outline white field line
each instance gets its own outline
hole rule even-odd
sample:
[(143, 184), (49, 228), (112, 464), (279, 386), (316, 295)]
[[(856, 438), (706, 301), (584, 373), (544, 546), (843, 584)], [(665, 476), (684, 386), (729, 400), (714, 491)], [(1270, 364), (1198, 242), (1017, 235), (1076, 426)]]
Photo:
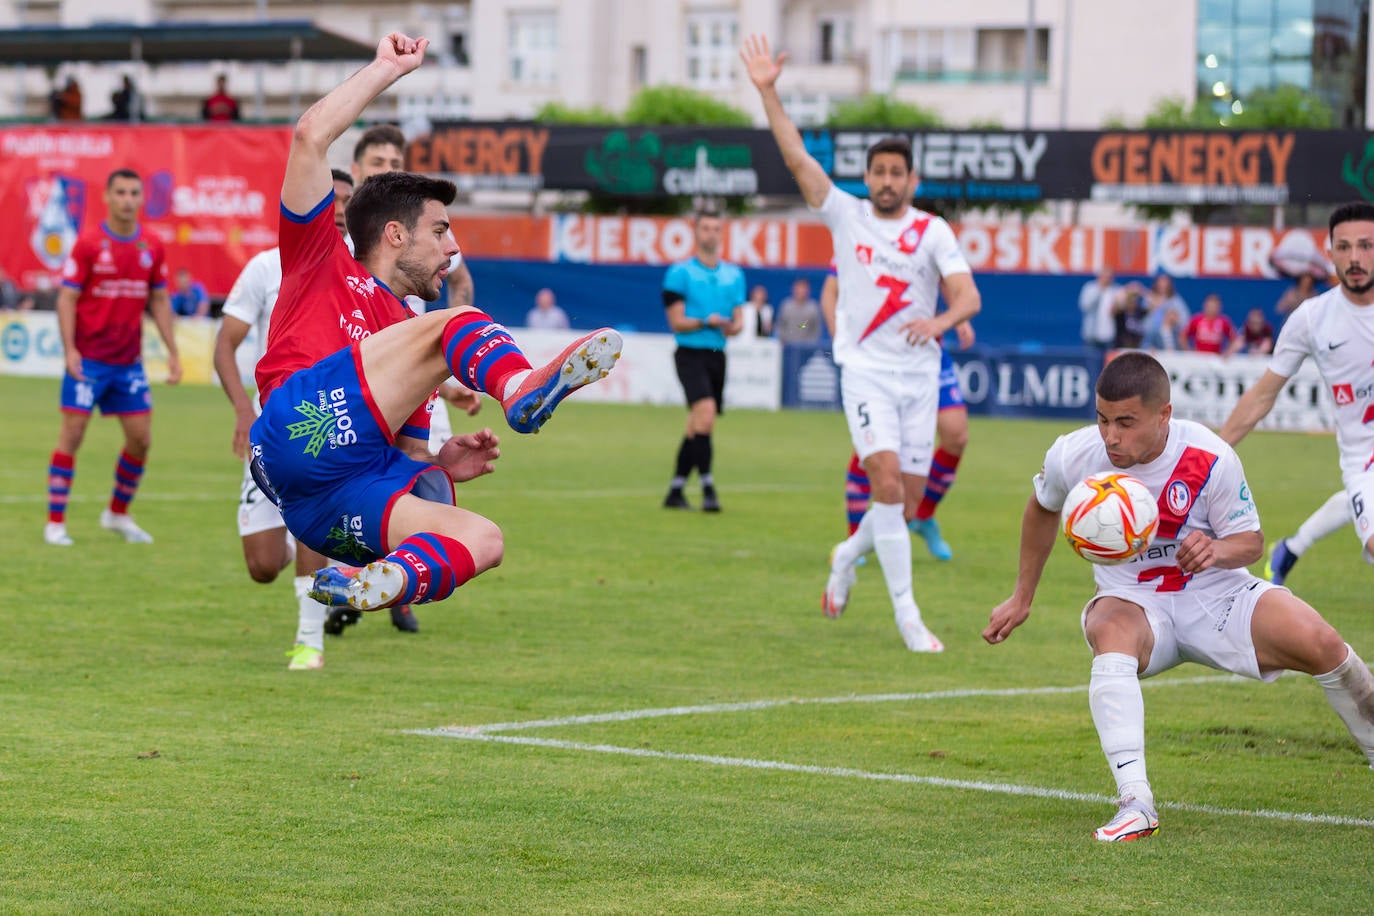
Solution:
[[(735, 767), (897, 783), (1109, 805), (1113, 797), (1045, 787), (868, 771), (852, 768), (797, 764), (780, 761), (654, 750), (642, 748), (511, 735), (502, 732), (665, 717), (751, 711), (789, 706), (918, 701), (975, 697), (996, 697), (1080, 693), (1087, 692), (1087, 685), (1059, 687), (951, 690), (922, 693), (898, 693), (803, 699), (797, 698), (636, 710), (504, 723), (411, 730), (412, 734), (494, 743), (530, 746)], [(1283, 821), (1374, 828), (1374, 819), (1304, 812), (1235, 809), (1181, 802), (1162, 802), (1160, 808), (1221, 816), (1249, 817)], [(1223, 682), (1240, 683), (1243, 678), (1221, 675), (1143, 682), (1142, 687), (1149, 688)]]
[[(665, 717), (751, 711), (790, 706), (901, 702), (980, 697), (1000, 697), (1079, 693), (1087, 693), (1088, 685), (1024, 688), (982, 689), (965, 689), (919, 693), (901, 693), (839, 696), (819, 698), (791, 698), (705, 705), (645, 709), (534, 720), (467, 726), (449, 726), (414, 732), (418, 734), (452, 737), (463, 737), (535, 728), (544, 728)], [(1243, 682), (1243, 678), (1230, 675), (1213, 675), (1142, 682), (1142, 688), (1149, 688), (1217, 682)]]

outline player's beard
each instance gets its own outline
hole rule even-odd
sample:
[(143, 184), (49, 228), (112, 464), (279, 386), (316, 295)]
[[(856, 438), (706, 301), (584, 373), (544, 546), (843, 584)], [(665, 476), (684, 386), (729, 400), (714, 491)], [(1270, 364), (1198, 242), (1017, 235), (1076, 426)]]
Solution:
[(1356, 285), (1349, 281), (1348, 270), (1340, 274), (1340, 282), (1342, 287), (1348, 292), (1354, 295), (1362, 295), (1374, 288), (1374, 277), (1367, 272), (1363, 273), (1364, 282), (1360, 285)]
[(435, 284), (436, 272), (428, 268), (423, 259), (411, 256), (408, 251), (397, 258), (396, 265), (396, 270), (406, 277), (414, 295), (425, 301), (435, 301), (438, 297), (438, 290)]
[[(900, 215), (905, 209), (905, 204), (900, 193), (888, 194), (884, 193), (873, 198), (872, 203), (875, 214), (882, 218), (893, 218)], [(890, 203), (879, 203), (880, 197), (885, 201), (890, 201)]]

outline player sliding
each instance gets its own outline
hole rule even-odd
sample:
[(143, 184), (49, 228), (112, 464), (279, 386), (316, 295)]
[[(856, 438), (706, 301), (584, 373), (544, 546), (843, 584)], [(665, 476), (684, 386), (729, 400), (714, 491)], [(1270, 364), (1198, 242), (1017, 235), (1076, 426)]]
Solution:
[(453, 183), (401, 171), (374, 176), (357, 188), (345, 214), (356, 255), (351, 256), (332, 223), (332, 176), (326, 157), (329, 147), (382, 91), (421, 64), (429, 41), (392, 33), (380, 42), (375, 59), (305, 112), (295, 128), (282, 189), (280, 238), (283, 280), (266, 347), (256, 373), (263, 413), (250, 429), (252, 471), (261, 489), (278, 503), (288, 528), (300, 541), (324, 555), (366, 565), (346, 572), (330, 566), (316, 574), (312, 596), (326, 604), (372, 610), (397, 604), (439, 601), (468, 580), (502, 561), (502, 532), (492, 521), (455, 505), (453, 484), (489, 473), (499, 455), (498, 439), (489, 429), (451, 438), (431, 457), (428, 448), (428, 399), (450, 374), (501, 401), (509, 425), (518, 432), (537, 432), (565, 396), (607, 374), (620, 354), (620, 335), (606, 328), (579, 338), (551, 363), (535, 371), (506, 330), (476, 308), (460, 307), (409, 318), (401, 300), (409, 294), (433, 302), (457, 247), (449, 231), (447, 209), (457, 193)]
[(1312, 674), (1366, 757), (1374, 766), (1374, 676), (1342, 637), (1314, 609), (1288, 591), (1251, 575), (1244, 568), (1260, 558), (1265, 543), (1239, 458), (1220, 437), (1195, 422), (1171, 420), (1170, 383), (1164, 368), (1149, 354), (1131, 351), (1108, 362), (1096, 384), (1098, 424), (1060, 437), (1048, 451), (1023, 515), (1018, 576), (1012, 596), (994, 608), (982, 637), (991, 644), (1001, 643), (1028, 618), (1040, 577), (1057, 536), (1059, 515), (1070, 489), (1089, 475), (1121, 468), (1140, 480), (1159, 501), (1159, 533), (1150, 548), (1126, 564), (1094, 567), (1097, 590), (1082, 612), (1081, 626), (1093, 653), (1089, 693), (1090, 711), (1117, 787), (1120, 807), (1113, 818), (1094, 832), (1098, 840), (1113, 842), (1149, 837), (1159, 826), (1145, 762), (1144, 705), (1140, 682), (1188, 660), (1268, 683), (1288, 669)]

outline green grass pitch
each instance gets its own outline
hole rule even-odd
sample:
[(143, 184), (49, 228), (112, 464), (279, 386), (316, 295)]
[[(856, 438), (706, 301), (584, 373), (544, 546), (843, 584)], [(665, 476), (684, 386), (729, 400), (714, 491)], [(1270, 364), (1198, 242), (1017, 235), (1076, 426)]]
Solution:
[[(417, 608), (423, 632), (403, 636), (378, 614), (329, 642), (322, 672), (286, 672), (296, 615), (289, 580), (258, 586), (244, 572), (234, 520), (241, 467), (230, 453), (231, 411), (216, 389), (155, 387), (154, 450), (134, 512), (157, 543), (129, 546), (97, 527), (119, 443), (117, 423), (97, 418), (78, 457), (68, 550), (42, 544), (46, 467), (58, 424), (56, 381), (0, 377), (0, 536), (6, 549), (4, 636), (0, 641), (0, 830), (5, 838), (0, 900), (4, 912), (1082, 913), (1107, 911), (1348, 913), (1374, 911), (1374, 777), (1312, 680), (1292, 675), (1268, 687), (1185, 665), (1147, 688), (1147, 749), (1163, 830), (1148, 841), (1109, 847), (1089, 835), (1111, 815), (1112, 786), (1086, 707), (1090, 655), (1076, 623), (1092, 584), (1088, 566), (1057, 547), (1031, 619), (1005, 646), (987, 647), (978, 633), (1014, 581), (1019, 518), (1044, 449), (1068, 424), (974, 420), (970, 449), (940, 516), (956, 558), (940, 565), (915, 546), (916, 597), (947, 652), (923, 657), (903, 649), (875, 563), (864, 568), (843, 620), (819, 614), (827, 551), (843, 532), (842, 482), (849, 446), (838, 414), (728, 412), (717, 427), (716, 462), (723, 514), (669, 513), (659, 508), (683, 425), (682, 409), (568, 403), (538, 437), (504, 434), (498, 473), (460, 488), (460, 502), (503, 526), (507, 560), (442, 604)], [(1240, 449), (1270, 539), (1290, 531), (1338, 486), (1334, 441), (1324, 437), (1257, 433)], [(1374, 660), (1374, 577), (1347, 531), (1312, 548), (1289, 583)], [(443, 737), (417, 731), (552, 719), (540, 727)], [(611, 714), (706, 706), (677, 716)], [(480, 420), (500, 424), (490, 401)]]

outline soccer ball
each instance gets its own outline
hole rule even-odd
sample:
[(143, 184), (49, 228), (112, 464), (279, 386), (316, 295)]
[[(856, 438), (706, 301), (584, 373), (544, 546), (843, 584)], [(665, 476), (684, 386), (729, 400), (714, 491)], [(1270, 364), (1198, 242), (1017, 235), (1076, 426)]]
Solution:
[(1126, 562), (1145, 550), (1153, 539), (1158, 527), (1158, 507), (1155, 499), (1142, 482), (1124, 473), (1109, 472), (1088, 477), (1073, 488), (1068, 495), (1061, 513), (1062, 531), (1070, 546), (1078, 555), (1095, 564), (1111, 565)]

